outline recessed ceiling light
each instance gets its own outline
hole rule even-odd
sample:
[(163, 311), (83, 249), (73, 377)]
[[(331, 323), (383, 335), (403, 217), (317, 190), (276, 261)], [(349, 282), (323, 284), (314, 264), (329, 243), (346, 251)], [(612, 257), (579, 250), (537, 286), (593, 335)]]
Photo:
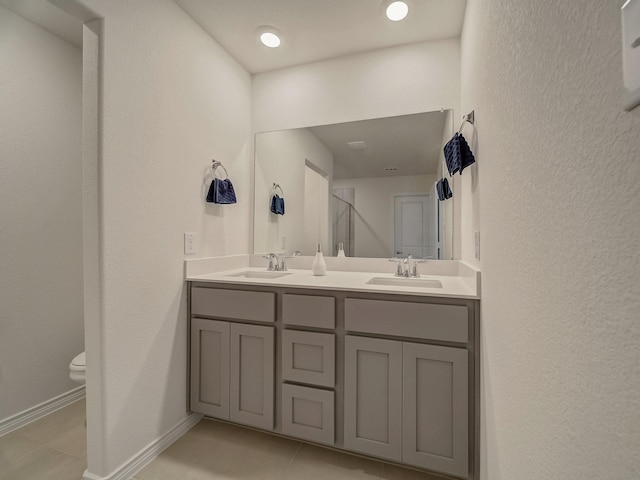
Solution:
[(407, 3), (403, 1), (392, 1), (386, 8), (385, 12), (388, 19), (394, 21), (399, 21), (403, 19), (408, 15), (409, 7)]
[(276, 48), (280, 46), (282, 42), (282, 35), (275, 27), (269, 26), (262, 26), (257, 29), (258, 38), (262, 44), (270, 48)]
[(280, 46), (281, 42), (280, 38), (274, 33), (270, 32), (266, 32), (262, 34), (261, 33), (260, 39), (263, 44), (268, 47), (272, 48), (276, 48)]

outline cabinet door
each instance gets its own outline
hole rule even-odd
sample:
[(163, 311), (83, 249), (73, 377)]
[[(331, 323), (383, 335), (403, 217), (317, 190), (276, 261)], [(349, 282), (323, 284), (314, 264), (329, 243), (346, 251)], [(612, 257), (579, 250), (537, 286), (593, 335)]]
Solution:
[(401, 418), (402, 400), (402, 343), (397, 341), (351, 336), (345, 336), (344, 438), (345, 448), (384, 458), (401, 461), (402, 445), (402, 422)]
[(193, 318), (191, 326), (191, 409), (196, 412), (223, 419), (229, 420), (229, 339), (230, 332), (229, 323), (218, 321)]
[(232, 323), (230, 333), (230, 420), (236, 422), (268, 430), (272, 430), (274, 426), (274, 327)]
[(403, 462), (420, 467), (462, 477), (468, 477), (469, 446), (468, 441), (469, 406), (468, 401), (468, 351), (458, 348), (404, 343), (403, 348)]

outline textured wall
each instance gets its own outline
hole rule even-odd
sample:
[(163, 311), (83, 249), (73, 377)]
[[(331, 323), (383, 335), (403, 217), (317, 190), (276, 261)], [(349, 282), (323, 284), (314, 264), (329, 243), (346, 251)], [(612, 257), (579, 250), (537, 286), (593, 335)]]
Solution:
[(327, 124), (437, 110), (441, 108), (458, 108), (460, 81), (460, 44), (458, 38), (389, 48), (317, 62), (255, 75), (252, 84), (252, 120), (254, 131), (259, 132)]
[[(249, 228), (251, 212), (249, 185), (250, 157), (250, 75), (170, 0), (111, 1), (85, 1), (87, 6), (104, 16), (102, 43), (102, 112), (99, 193), (100, 270), (96, 288), (100, 291), (101, 318), (87, 318), (87, 328), (102, 354), (93, 370), (88, 365), (89, 410), (95, 413), (89, 420), (89, 472), (101, 476), (112, 472), (132, 456), (168, 431), (186, 417), (187, 353), (186, 291), (184, 279), (183, 232), (196, 232), (199, 236), (199, 257), (249, 252)], [(205, 205), (202, 185), (211, 157), (223, 162), (237, 190), (238, 204), (225, 206)], [(95, 409), (96, 402), (102, 402), (102, 409)]]
[(621, 1), (584, 0), (580, 2), (484, 0), (470, 0), (462, 42), (462, 108), (476, 110), (478, 145), (477, 191), (482, 231), (482, 480), (600, 479), (629, 480), (640, 477), (640, 274), (640, 110), (623, 112), (620, 16)]
[(81, 106), (82, 58), (80, 49), (45, 31), (0, 6), (0, 163), (0, 421), (77, 387), (68, 377), (68, 366), (73, 357), (84, 350), (83, 333), (81, 188)]

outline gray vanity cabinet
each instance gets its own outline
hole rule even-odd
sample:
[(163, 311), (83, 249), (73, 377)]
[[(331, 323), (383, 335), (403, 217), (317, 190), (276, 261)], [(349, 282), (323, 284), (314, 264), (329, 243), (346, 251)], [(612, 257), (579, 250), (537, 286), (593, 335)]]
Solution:
[(477, 480), (479, 476), (479, 305), (478, 300), (330, 290), (315, 290), (278, 286), (192, 283), (189, 290), (190, 350), (190, 406), (193, 411), (307, 441), (363, 454), (467, 480)]
[(335, 391), (298, 385), (282, 383), (282, 433), (296, 438), (333, 446), (335, 441)]
[(230, 333), (230, 420), (236, 422), (268, 430), (272, 430), (274, 426), (274, 327), (266, 326), (232, 323)]
[[(309, 441), (333, 446), (335, 442), (335, 386), (336, 336), (334, 332), (335, 324), (335, 298), (331, 296), (306, 295), (283, 293), (282, 312), (283, 325), (287, 328), (282, 330), (280, 347), (282, 372), (281, 399), (282, 432), (287, 435)], [(304, 331), (300, 327), (327, 330), (332, 332)]]
[(400, 462), (402, 458), (402, 342), (384, 339), (360, 337), (348, 335), (345, 340), (344, 440), (345, 448), (356, 451)]
[(191, 325), (191, 370), (190, 375), (191, 397), (191, 409), (213, 417), (229, 420), (229, 369), (230, 323), (226, 322), (197, 318), (193, 318)]
[[(471, 419), (469, 411), (469, 339), (474, 327), (470, 327), (469, 306), (431, 303), (349, 298), (345, 300), (345, 328), (350, 334), (345, 337), (345, 448), (457, 476), (467, 477), (469, 473), (469, 426)], [(355, 336), (359, 334), (400, 337), (396, 340)], [(423, 342), (445, 342), (459, 346), (434, 345)]]
[[(191, 331), (191, 346), (190, 405), (192, 410), (214, 417), (273, 431), (274, 424), (275, 328), (275, 293), (199, 287), (192, 287), (190, 293)], [(272, 325), (261, 325), (242, 323), (247, 321), (267, 323)]]
[(351, 450), (466, 478), (468, 471), (468, 398), (467, 351), (463, 349), (347, 335), (345, 339), (345, 447)]
[(468, 353), (466, 349), (403, 342), (402, 378), (403, 446), (402, 459), (403, 463), (454, 475), (464, 477), (468, 475), (468, 425), (469, 421), (468, 408)]
[(253, 325), (195, 318), (192, 320), (191, 335), (191, 409), (213, 417), (236, 422), (272, 431), (274, 424), (274, 328), (269, 326)]
[(330, 388), (334, 388), (335, 382), (335, 334), (310, 332), (287, 329), (282, 331), (281, 341), (282, 361), (282, 374), (283, 380), (293, 382)]

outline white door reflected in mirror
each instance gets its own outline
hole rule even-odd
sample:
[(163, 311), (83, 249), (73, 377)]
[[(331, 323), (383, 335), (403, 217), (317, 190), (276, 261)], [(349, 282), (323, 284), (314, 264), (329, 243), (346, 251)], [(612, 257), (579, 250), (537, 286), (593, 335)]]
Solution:
[(394, 195), (394, 248), (391, 256), (398, 257), (405, 257), (410, 254), (414, 258), (438, 258), (436, 223), (433, 217), (434, 208), (433, 203), (435, 197), (431, 194), (423, 194), (419, 195)]

